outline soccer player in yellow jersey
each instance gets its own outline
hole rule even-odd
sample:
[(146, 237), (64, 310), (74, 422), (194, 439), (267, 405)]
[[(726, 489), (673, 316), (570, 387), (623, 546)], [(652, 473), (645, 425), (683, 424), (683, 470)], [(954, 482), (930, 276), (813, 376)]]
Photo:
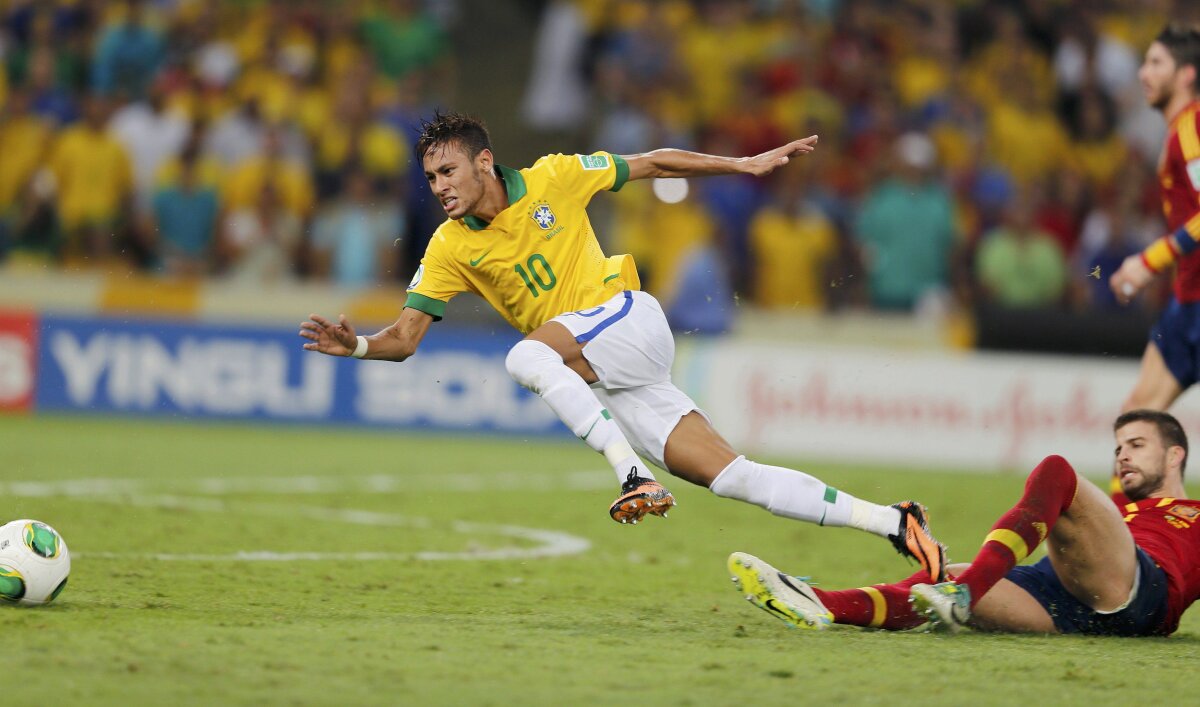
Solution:
[(889, 538), (900, 553), (917, 560), (936, 582), (944, 579), (945, 549), (929, 534), (922, 506), (909, 501), (887, 507), (859, 500), (799, 471), (756, 463), (737, 453), (711, 426), (706, 415), (669, 380), (675, 346), (667, 321), (656, 298), (639, 290), (639, 278), (629, 255), (604, 257), (584, 209), (600, 190), (618, 191), (628, 180), (740, 173), (762, 177), (815, 148), (815, 135), (752, 157), (728, 158), (667, 148), (625, 157), (603, 152), (586, 155), (548, 155), (521, 171), (496, 164), (487, 132), (481, 121), (459, 114), (438, 115), (424, 127), (416, 148), (430, 186), (449, 219), (433, 233), (398, 321), (372, 336), (359, 336), (343, 314), (336, 323), (314, 314), (300, 326), (306, 349), (337, 356), (402, 361), (413, 355), (430, 325), (443, 316), (447, 302), (460, 292), (477, 292), (526, 337), (512, 348), (505, 363), (514, 380), (539, 395), (578, 437), (609, 460), (623, 488), (609, 515), (621, 522), (637, 523), (646, 513), (665, 516), (675, 501), (637, 454), (660, 468), (720, 495), (752, 503), (781, 516), (831, 526), (851, 526)]

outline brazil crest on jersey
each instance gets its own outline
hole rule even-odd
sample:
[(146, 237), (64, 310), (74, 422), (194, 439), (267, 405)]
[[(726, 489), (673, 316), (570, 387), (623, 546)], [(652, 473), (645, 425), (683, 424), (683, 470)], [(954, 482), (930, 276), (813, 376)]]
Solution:
[(641, 287), (631, 255), (604, 257), (588, 218), (585, 207), (598, 190), (618, 191), (628, 179), (629, 167), (622, 158), (604, 151), (588, 155), (547, 155), (520, 172), (497, 164), (496, 168), (504, 182), (509, 204), (490, 224), (472, 216), (444, 222), (432, 236), (418, 270), (410, 285), (406, 305), (441, 319), (447, 302), (460, 292), (474, 292), (482, 297), (518, 330), (527, 334), (558, 314), (595, 307), (622, 291)]

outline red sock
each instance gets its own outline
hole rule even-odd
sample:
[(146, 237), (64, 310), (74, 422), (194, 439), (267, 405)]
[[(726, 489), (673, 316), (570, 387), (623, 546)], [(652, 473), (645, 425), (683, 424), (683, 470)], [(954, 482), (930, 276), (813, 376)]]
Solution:
[(1059, 456), (1050, 456), (1043, 460), (1028, 477), (1024, 494), (1018, 503), (997, 521), (972, 563), (955, 581), (970, 588), (972, 606), (1013, 567), (1027, 556), (1044, 540), (1059, 517), (1072, 504), (1077, 488), (1077, 475), (1066, 460)]
[(833, 615), (836, 623), (894, 630), (902, 630), (912, 628), (925, 622), (925, 618), (913, 612), (909, 603), (909, 591), (912, 585), (929, 581), (929, 575), (923, 570), (900, 582), (838, 591), (829, 591), (813, 588), (822, 602)]

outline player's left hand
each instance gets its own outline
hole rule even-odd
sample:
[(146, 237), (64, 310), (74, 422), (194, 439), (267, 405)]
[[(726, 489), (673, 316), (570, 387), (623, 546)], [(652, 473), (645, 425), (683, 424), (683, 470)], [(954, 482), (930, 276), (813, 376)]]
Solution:
[(819, 138), (816, 134), (808, 137), (791, 142), (785, 145), (752, 157), (745, 158), (745, 171), (754, 176), (763, 176), (788, 163), (792, 157), (812, 152)]
[(1127, 257), (1123, 262), (1120, 268), (1111, 276), (1109, 284), (1117, 300), (1123, 304), (1127, 304), (1154, 280), (1155, 273), (1148, 269), (1142, 260), (1141, 254), (1135, 254)]

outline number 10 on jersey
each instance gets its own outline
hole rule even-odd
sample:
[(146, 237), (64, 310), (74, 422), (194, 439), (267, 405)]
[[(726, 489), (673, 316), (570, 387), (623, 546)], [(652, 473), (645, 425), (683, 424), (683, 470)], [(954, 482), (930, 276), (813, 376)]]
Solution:
[(556, 285), (557, 279), (551, 267), (543, 255), (536, 253), (529, 257), (525, 265), (517, 264), (514, 268), (515, 272), (521, 277), (525, 285), (536, 299), (539, 295), (539, 291), (549, 291)]

